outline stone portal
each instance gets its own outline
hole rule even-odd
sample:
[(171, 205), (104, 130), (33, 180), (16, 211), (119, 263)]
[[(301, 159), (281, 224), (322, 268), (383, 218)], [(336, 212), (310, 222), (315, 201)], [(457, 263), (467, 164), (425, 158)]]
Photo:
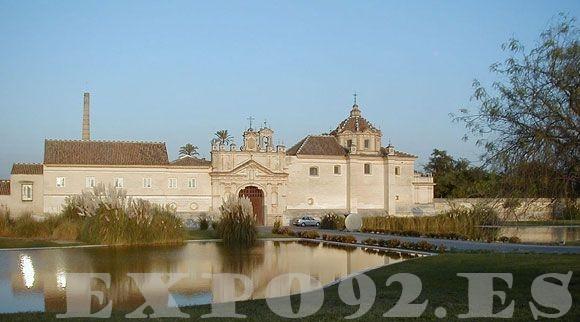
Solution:
[(256, 186), (248, 186), (239, 192), (239, 197), (245, 197), (249, 198), (252, 204), (253, 209), (253, 213), (259, 226), (263, 226), (265, 222), (264, 219), (264, 192)]

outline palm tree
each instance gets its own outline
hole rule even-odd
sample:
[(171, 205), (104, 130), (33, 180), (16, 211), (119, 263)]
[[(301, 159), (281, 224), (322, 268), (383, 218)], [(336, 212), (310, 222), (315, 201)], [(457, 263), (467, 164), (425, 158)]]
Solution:
[(180, 146), (179, 155), (182, 156), (190, 156), (199, 155), (198, 151), (198, 147), (193, 145), (189, 143), (187, 143), (187, 144), (181, 147)]
[(215, 135), (220, 143), (225, 145), (229, 143), (233, 140), (233, 138), (230, 134), (229, 136), (228, 130), (220, 130), (215, 133)]

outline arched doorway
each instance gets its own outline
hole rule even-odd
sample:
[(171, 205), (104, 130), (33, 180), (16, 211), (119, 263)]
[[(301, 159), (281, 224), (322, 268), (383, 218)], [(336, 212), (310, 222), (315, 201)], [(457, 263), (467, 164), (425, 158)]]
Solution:
[(255, 186), (247, 186), (239, 192), (239, 197), (245, 197), (249, 198), (252, 204), (253, 209), (253, 213), (256, 219), (258, 225), (264, 226), (264, 194), (262, 190)]

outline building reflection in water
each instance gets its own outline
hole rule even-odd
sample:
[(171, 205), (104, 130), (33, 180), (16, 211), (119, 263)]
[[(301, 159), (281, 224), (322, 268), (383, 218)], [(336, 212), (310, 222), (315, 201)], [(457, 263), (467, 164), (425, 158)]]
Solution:
[(29, 255), (25, 254), (21, 254), (20, 257), (20, 269), (24, 283), (24, 286), (29, 289), (33, 287), (34, 286), (35, 278), (35, 272), (31, 257)]
[[(12, 283), (13, 294), (0, 294), (0, 298), (11, 296), (10, 300), (17, 301), (19, 305), (8, 308), (0, 307), (0, 311), (16, 312), (39, 308), (26, 302), (33, 297), (21, 296), (17, 298), (15, 294), (41, 294), (44, 299), (44, 310), (54, 312), (66, 312), (66, 273), (86, 273), (95, 272), (111, 274), (111, 287), (107, 289), (100, 283), (95, 283), (94, 288), (105, 292), (107, 301), (113, 301), (113, 310), (131, 311), (140, 306), (144, 300), (135, 281), (126, 273), (185, 273), (187, 277), (179, 281), (170, 288), (175, 304), (181, 306), (220, 302), (220, 294), (211, 294), (212, 280), (202, 276), (209, 273), (233, 273), (246, 275), (252, 280), (254, 287), (252, 298), (265, 298), (268, 284), (277, 276), (289, 273), (300, 273), (310, 275), (324, 285), (359, 271), (383, 265), (396, 263), (406, 259), (399, 253), (389, 253), (370, 251), (357, 248), (343, 249), (324, 246), (317, 243), (303, 244), (296, 242), (285, 242), (265, 241), (250, 249), (230, 250), (219, 243), (209, 242), (189, 243), (182, 246), (163, 247), (85, 248), (38, 250), (25, 254), (10, 252), (0, 252), (0, 263), (7, 263), (7, 268), (0, 270), (0, 282)], [(281, 280), (284, 285), (272, 285), (280, 290), (289, 289), (291, 293), (301, 292), (299, 283)], [(236, 293), (241, 294), (243, 290), (240, 282), (236, 287)], [(95, 303), (94, 309), (101, 307)]]

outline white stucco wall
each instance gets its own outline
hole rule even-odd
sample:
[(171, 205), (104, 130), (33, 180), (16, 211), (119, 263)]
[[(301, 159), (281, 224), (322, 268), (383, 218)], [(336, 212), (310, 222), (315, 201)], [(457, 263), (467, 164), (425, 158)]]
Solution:
[[(128, 196), (142, 198), (160, 204), (175, 204), (178, 212), (194, 212), (209, 211), (211, 204), (211, 186), (208, 168), (146, 167), (63, 167), (45, 166), (44, 177), (44, 213), (58, 213), (66, 197), (80, 192), (86, 189), (86, 177), (94, 177), (97, 184), (113, 185), (116, 178), (123, 178), (123, 189), (127, 191)], [(57, 177), (65, 177), (65, 187), (56, 187)], [(177, 188), (169, 188), (169, 178), (177, 178)], [(188, 188), (188, 178), (193, 178), (197, 181), (195, 188)], [(151, 188), (145, 188), (143, 184), (144, 178), (151, 178)]]

